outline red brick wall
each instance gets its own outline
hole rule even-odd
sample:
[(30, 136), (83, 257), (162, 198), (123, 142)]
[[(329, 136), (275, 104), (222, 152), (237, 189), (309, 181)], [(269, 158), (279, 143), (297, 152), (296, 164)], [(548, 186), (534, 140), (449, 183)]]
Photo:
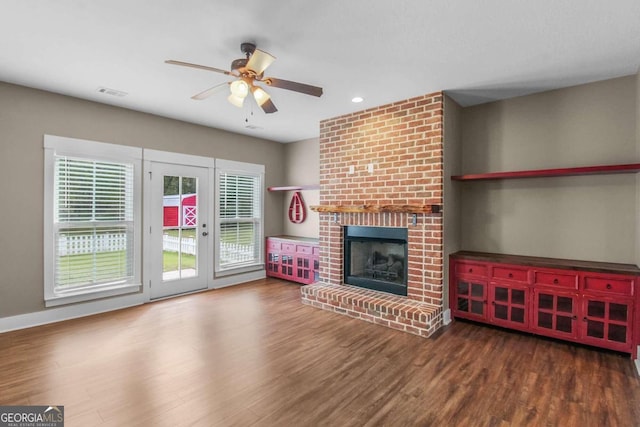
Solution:
[[(320, 205), (396, 204), (442, 205), (443, 169), (443, 119), (442, 92), (431, 94), (327, 120), (320, 122)], [(334, 215), (321, 213), (320, 220), (321, 281), (334, 284), (342, 284), (342, 225), (359, 225), (407, 227), (409, 231), (408, 298), (442, 306), (443, 255), (442, 250), (442, 214), (418, 215), (418, 226), (411, 225), (412, 214), (340, 214), (336, 224)], [(373, 173), (368, 172), (368, 164), (373, 164)], [(350, 165), (354, 171), (350, 174)]]

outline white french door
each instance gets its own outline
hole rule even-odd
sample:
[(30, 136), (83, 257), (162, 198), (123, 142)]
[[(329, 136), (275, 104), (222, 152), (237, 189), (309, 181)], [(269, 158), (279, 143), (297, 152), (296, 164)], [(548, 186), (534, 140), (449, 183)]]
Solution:
[(213, 239), (209, 208), (209, 187), (211, 180), (209, 168), (151, 161), (150, 174), (150, 213), (147, 217), (150, 221), (150, 245), (146, 247), (150, 257), (150, 298), (153, 299), (195, 291), (207, 288), (212, 256), (209, 252), (209, 239)]

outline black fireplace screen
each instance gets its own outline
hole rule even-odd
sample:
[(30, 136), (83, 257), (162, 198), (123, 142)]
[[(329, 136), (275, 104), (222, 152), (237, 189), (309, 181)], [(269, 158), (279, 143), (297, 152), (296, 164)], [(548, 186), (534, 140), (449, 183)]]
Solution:
[(375, 227), (347, 226), (344, 230), (344, 252), (345, 256), (344, 269), (344, 279), (345, 283), (366, 288), (407, 296), (407, 230), (403, 228)]

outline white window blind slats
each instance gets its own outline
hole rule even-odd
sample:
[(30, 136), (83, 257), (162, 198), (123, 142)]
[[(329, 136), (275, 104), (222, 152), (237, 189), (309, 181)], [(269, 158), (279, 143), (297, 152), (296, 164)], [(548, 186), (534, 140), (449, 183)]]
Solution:
[(65, 157), (56, 157), (54, 186), (56, 193), (55, 201), (56, 205), (54, 214), (56, 222), (90, 221), (101, 220), (126, 220), (131, 221), (133, 217), (133, 165), (129, 164), (110, 163)]
[(132, 282), (135, 274), (134, 255), (134, 164), (97, 161), (60, 156), (56, 156), (54, 166), (54, 229), (55, 233), (54, 290), (60, 292)]
[(219, 187), (220, 249), (219, 265), (221, 269), (229, 269), (246, 265), (258, 264), (261, 259), (260, 249), (261, 223), (261, 196), (262, 192), (261, 175), (219, 171)]
[(222, 219), (229, 218), (253, 218), (259, 215), (261, 203), (260, 196), (261, 193), (259, 176), (248, 176), (236, 175), (228, 173), (221, 173), (220, 178), (220, 216)]

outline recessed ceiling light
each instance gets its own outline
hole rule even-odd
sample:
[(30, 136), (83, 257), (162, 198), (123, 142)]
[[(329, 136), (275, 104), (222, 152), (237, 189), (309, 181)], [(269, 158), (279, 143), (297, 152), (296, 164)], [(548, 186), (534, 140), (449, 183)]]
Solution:
[(357, 96), (351, 99), (353, 100), (350, 100), (354, 103), (359, 103), (363, 102), (364, 98), (360, 97), (361, 96)]

